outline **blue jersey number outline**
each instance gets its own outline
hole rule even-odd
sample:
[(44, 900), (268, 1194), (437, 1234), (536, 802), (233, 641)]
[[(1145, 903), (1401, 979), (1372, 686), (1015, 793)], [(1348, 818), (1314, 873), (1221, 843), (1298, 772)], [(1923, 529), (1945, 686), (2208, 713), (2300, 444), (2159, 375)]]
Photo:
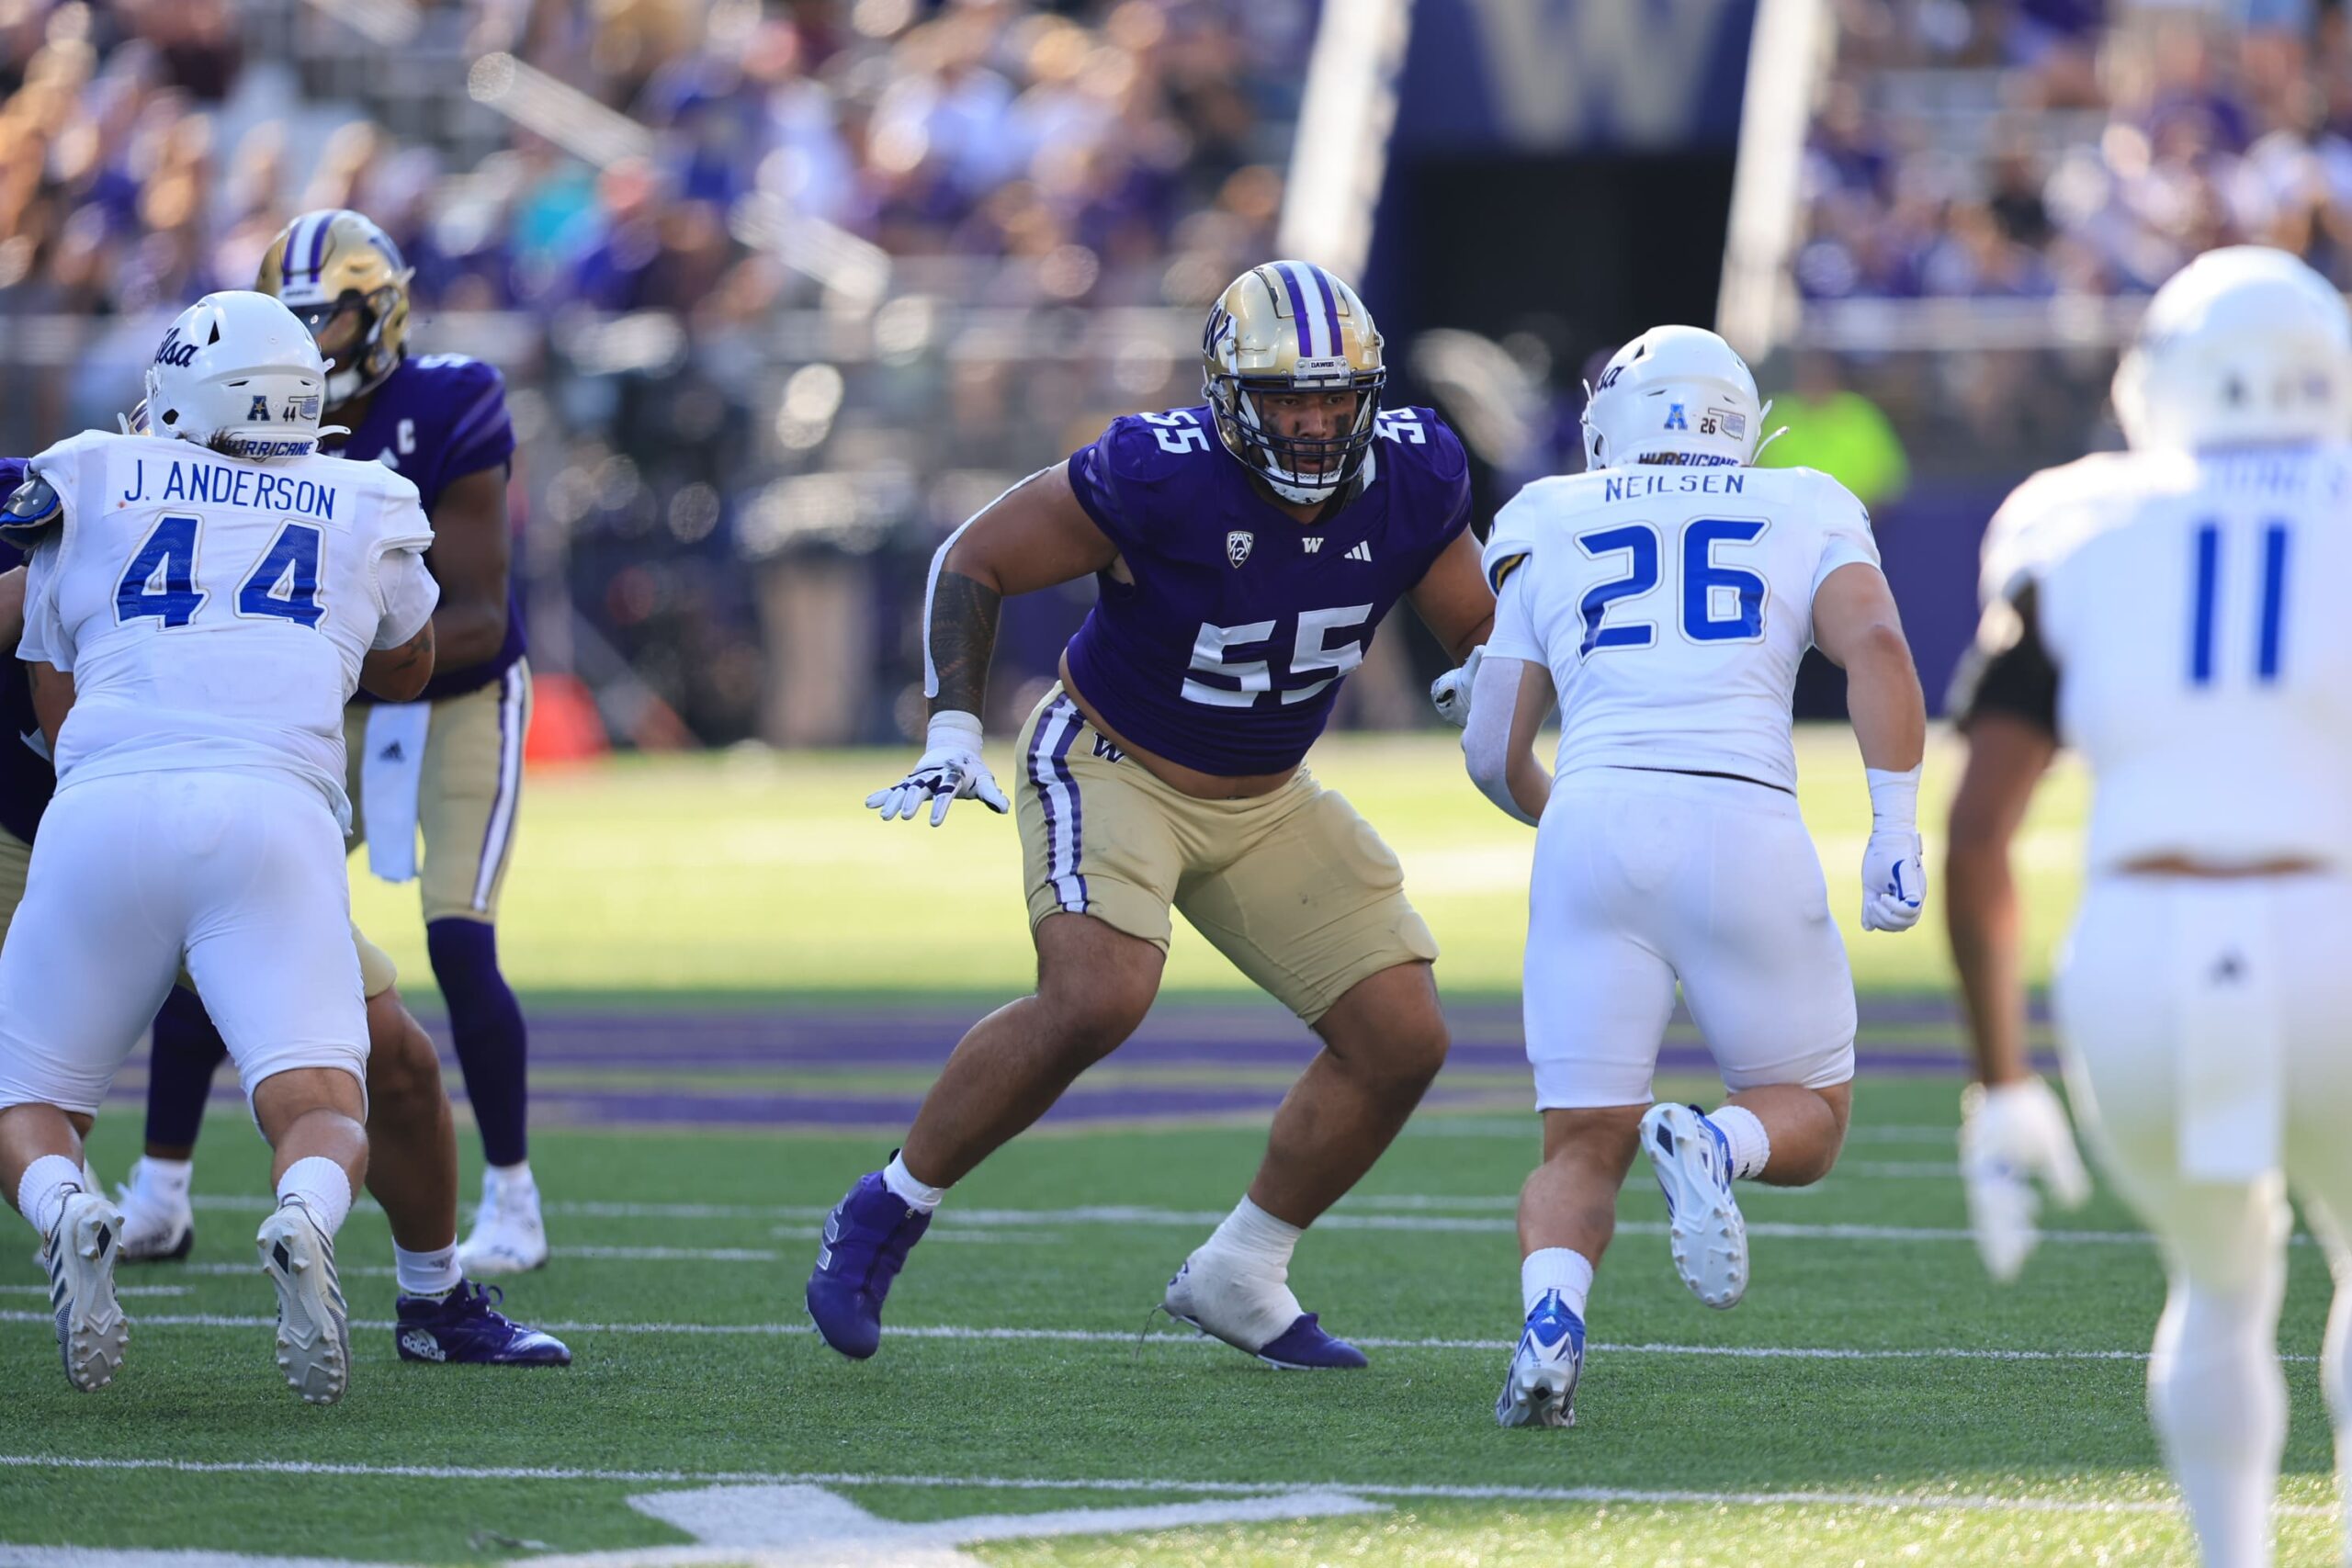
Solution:
[[(1702, 517), (1685, 523), (1680, 540), (1680, 630), (1694, 644), (1760, 641), (1770, 585), (1759, 573), (1717, 560), (1717, 548), (1754, 543), (1770, 526), (1764, 520)], [(1578, 608), (1584, 629), (1579, 647), (1580, 659), (1600, 649), (1650, 647), (1656, 642), (1656, 621), (1605, 623), (1613, 605), (1645, 597), (1660, 586), (1663, 536), (1657, 525), (1635, 521), (1576, 536), (1575, 544), (1589, 560), (1620, 553), (1626, 558), (1625, 575), (1595, 583), (1580, 600)], [(1719, 594), (1730, 594), (1729, 615), (1716, 615)]]
[(322, 545), (322, 531), (309, 525), (290, 522), (284, 526), (241, 586), (237, 597), (237, 613), (245, 617), (287, 619), (313, 629), (326, 612), (317, 599)]
[[(164, 630), (189, 626), (212, 595), (196, 582), (203, 522), (193, 515), (169, 515), (161, 517), (129, 561), (114, 592), (118, 625), (146, 617), (160, 620)], [(326, 613), (318, 600), (323, 537), (316, 526), (293, 522), (286, 523), (240, 585), (235, 607), (242, 617), (288, 619), (314, 629)]]
[[(2189, 682), (2195, 687), (2210, 686), (2215, 682), (2215, 649), (2221, 571), (2222, 525), (2217, 519), (2201, 523), (2193, 534), (2194, 572)], [(2262, 526), (2262, 593), (2254, 664), (2256, 684), (2274, 684), (2279, 677), (2283, 640), (2285, 580), (2291, 530), (2287, 520), (2267, 520)]]
[(165, 630), (187, 626), (209, 596), (194, 583), (201, 519), (183, 514), (160, 517), (131, 558), (116, 589), (115, 601), (118, 625), (142, 618), (159, 619)]

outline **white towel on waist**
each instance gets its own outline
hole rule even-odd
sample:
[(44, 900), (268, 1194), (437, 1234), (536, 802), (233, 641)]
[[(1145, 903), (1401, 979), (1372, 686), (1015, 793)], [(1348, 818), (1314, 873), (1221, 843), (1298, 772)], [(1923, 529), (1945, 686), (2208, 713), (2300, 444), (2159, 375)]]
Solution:
[(378, 877), (396, 883), (413, 879), (418, 875), (417, 847), (418, 797), (431, 712), (430, 703), (378, 704), (369, 708), (360, 774), (361, 806), (370, 870)]

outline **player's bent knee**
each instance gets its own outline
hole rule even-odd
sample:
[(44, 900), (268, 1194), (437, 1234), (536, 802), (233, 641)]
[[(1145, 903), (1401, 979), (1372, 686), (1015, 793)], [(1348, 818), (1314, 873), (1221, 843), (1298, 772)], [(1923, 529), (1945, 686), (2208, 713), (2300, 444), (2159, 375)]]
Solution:
[(436, 1113), (444, 1092), (437, 1053), (430, 1037), (401, 1003), (396, 991), (388, 991), (368, 999), (370, 1043), (366, 1078), (369, 1116), (402, 1122)]
[(1039, 956), (1037, 1001), (1053, 1041), (1074, 1055), (1102, 1055), (1118, 1047), (1139, 1024), (1156, 997), (1164, 958), (1154, 944), (1127, 935), (1090, 916), (1059, 915), (1042, 921), (1035, 931)]
[(1450, 1034), (1438, 1002), (1429, 963), (1413, 961), (1380, 971), (1353, 985), (1316, 1023), (1317, 1030), (1334, 1053), (1358, 1070), (1419, 1094), (1437, 1076), (1450, 1051)]
[(331, 1113), (364, 1127), (367, 1117), (367, 1097), (361, 1070), (356, 1066), (298, 1066), (273, 1072), (254, 1084), (250, 1093), (254, 1114), (266, 1137), (275, 1144), (300, 1119), (320, 1112)]
[(1552, 1108), (1543, 1111), (1544, 1161), (1548, 1165), (1590, 1166), (1616, 1171), (1620, 1177), (1630, 1168), (1638, 1146), (1640, 1120), (1649, 1107), (1645, 1103), (1593, 1108)]

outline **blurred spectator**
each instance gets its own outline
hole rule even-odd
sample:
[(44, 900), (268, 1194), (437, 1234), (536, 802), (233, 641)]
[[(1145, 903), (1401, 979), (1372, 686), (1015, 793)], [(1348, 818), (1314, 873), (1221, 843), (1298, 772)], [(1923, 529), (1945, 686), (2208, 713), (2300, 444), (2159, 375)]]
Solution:
[(1866, 396), (1844, 386), (1834, 356), (1810, 352), (1797, 355), (1792, 388), (1774, 395), (1766, 425), (1786, 424), (1786, 433), (1769, 442), (1758, 459), (1762, 467), (1810, 467), (1836, 478), (1870, 508), (1898, 499), (1908, 484), (1909, 466), (1901, 439), (1884, 412)]

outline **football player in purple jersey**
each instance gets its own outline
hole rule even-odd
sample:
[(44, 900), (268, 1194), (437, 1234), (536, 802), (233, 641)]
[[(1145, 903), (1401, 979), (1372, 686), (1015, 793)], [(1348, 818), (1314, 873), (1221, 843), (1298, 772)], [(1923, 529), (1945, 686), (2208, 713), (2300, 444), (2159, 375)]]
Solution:
[[(327, 423), (349, 428), (322, 450), (392, 468), (415, 482), (436, 536), (426, 560), (443, 592), (434, 621), (439, 653), (437, 671), (416, 705), (378, 705), (362, 695), (346, 713), (347, 790), (355, 807), (354, 842), (368, 837), (370, 867), (393, 881), (418, 875), (413, 844), (421, 828), (424, 848), (421, 876), (429, 958), (447, 1005), (453, 1039), (482, 1141), (487, 1166), (481, 1204), (455, 1266), (474, 1278), (535, 1269), (548, 1257), (537, 1191), (527, 1161), (526, 1041), (524, 1016), (497, 964), (494, 915), (514, 839), (531, 690), (523, 625), (509, 571), (508, 471), (515, 446), (497, 368), (458, 354), (407, 355), (409, 269), (393, 242), (360, 212), (336, 209), (301, 214), (276, 237), (264, 257), (257, 287), (296, 310), (329, 360)], [(132, 1175), (125, 1258), (165, 1243), (185, 1221), (187, 1168), (209, 1082), (226, 1047), (193, 998), (177, 993), (157, 1021), (146, 1156)]]
[[(1007, 491), (951, 536), (933, 560), (924, 615), (930, 725), (924, 755), (905, 780), (867, 798), (887, 820), (928, 807), (934, 827), (959, 796), (1017, 814), (1038, 971), (1037, 991), (996, 1011), (966, 1033), (886, 1169), (862, 1177), (828, 1219), (806, 1303), (827, 1343), (853, 1359), (875, 1353), (888, 1288), (947, 1189), (1049, 1109), (1078, 1076), (1128, 1038), (1159, 990), (1174, 908), (1236, 965), (1313, 1028), (1324, 1044), (1276, 1112), (1266, 1154), (1245, 1197), (1169, 1282), (1169, 1313), (1272, 1364), (1296, 1368), (1362, 1367), (1363, 1353), (1323, 1331), (1286, 1283), (1300, 1233), (1352, 1187), (1391, 1142), (1442, 1064), (1449, 1043), (1430, 970), (1438, 947), (1403, 894), (1401, 866), (1366, 821), (1301, 764), (1383, 617), (1405, 597), (1458, 660), (1486, 637), (1495, 605), (1479, 570), (1465, 455), (1452, 432), (1426, 409), (1382, 410), (1383, 340), (1354, 291), (1319, 265), (1284, 260), (1252, 268), (1224, 291), (1206, 323), (1204, 406), (1119, 418), (1090, 446)], [(1061, 659), (1060, 680), (1023, 728), (1012, 801), (982, 761), (980, 714), (1001, 600), (1093, 574), (1100, 597)]]
[[(458, 1185), (457, 1137), (434, 1043), (401, 1001), (391, 960), (356, 929), (369, 1036), (368, 1076), (368, 1190), (386, 1212), (401, 1269), (393, 1333), (401, 1359), (441, 1363), (568, 1365), (570, 1350), (557, 1338), (503, 1316), (497, 1290), (434, 1275), (436, 1260), (454, 1269)], [(20, 549), (0, 540), (0, 936), (5, 936), (24, 890), (32, 843), (57, 784), (34, 712), (26, 666), (13, 656), (22, 629), (25, 578)], [(44, 502), (17, 489), (26, 477), (22, 458), (0, 457), (0, 497), (16, 497), (0, 514), (0, 527)], [(193, 1246), (193, 1223), (181, 1223), (146, 1258), (186, 1258)], [(205, 1017), (194, 993), (176, 989), (175, 1006)], [(130, 1209), (132, 1190), (119, 1190)], [(183, 1186), (178, 1207), (188, 1208)]]

